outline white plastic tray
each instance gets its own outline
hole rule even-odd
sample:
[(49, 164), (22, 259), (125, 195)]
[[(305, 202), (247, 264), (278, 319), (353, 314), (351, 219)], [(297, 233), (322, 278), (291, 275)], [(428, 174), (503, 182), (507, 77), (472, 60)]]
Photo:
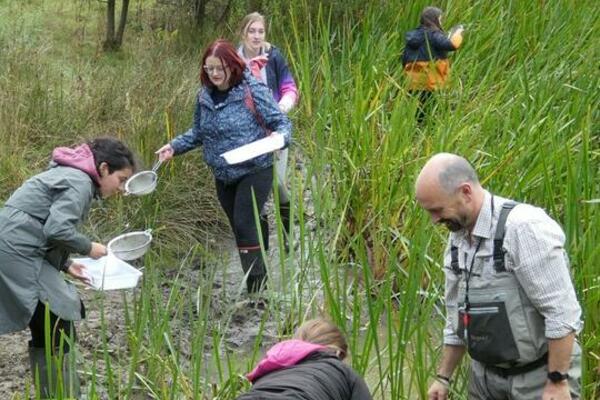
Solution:
[(136, 287), (143, 273), (126, 262), (110, 255), (97, 259), (87, 258), (76, 258), (72, 260), (81, 263), (86, 267), (86, 271), (90, 278), (91, 282), (90, 286), (95, 289), (104, 291), (109, 290), (126, 289)]
[(228, 164), (235, 164), (243, 162), (267, 153), (283, 148), (285, 143), (283, 134), (278, 133), (273, 133), (267, 137), (250, 143), (226, 152), (220, 155), (226, 159)]

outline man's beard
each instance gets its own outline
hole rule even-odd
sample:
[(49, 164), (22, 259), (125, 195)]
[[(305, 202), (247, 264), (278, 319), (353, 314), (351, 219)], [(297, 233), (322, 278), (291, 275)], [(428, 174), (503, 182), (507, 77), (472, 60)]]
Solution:
[(456, 232), (466, 228), (466, 221), (462, 221), (456, 218), (450, 218), (448, 219), (443, 219), (439, 221), (439, 223), (444, 224), (447, 228), (449, 230), (452, 232)]

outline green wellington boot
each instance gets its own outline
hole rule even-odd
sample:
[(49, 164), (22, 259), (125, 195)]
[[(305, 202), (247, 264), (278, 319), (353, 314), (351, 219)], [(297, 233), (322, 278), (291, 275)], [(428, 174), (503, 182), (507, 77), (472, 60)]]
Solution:
[[(52, 356), (50, 362), (50, 369), (46, 360), (45, 348), (41, 347), (35, 347), (29, 346), (29, 352), (30, 366), (34, 384), (42, 399), (54, 399), (62, 393), (62, 399), (79, 399), (81, 395), (80, 390), (80, 384), (76, 369), (76, 361), (73, 352), (65, 353), (62, 357), (62, 361), (61, 376), (59, 380), (57, 364), (58, 359), (56, 356)], [(59, 382), (62, 383), (62, 389), (58, 387)]]

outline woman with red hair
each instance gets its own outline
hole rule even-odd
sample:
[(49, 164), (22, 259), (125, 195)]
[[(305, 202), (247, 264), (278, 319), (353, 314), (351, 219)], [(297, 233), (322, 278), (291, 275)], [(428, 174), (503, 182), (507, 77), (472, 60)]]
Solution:
[(286, 147), (291, 140), (291, 123), (275, 102), (268, 88), (254, 78), (230, 42), (219, 38), (204, 51), (200, 77), (202, 85), (198, 95), (192, 128), (158, 150), (159, 159), (164, 161), (203, 145), (203, 158), (214, 174), (218, 199), (229, 220), (237, 243), (243, 270), (247, 277), (247, 288), (249, 293), (257, 292), (264, 288), (267, 275), (261, 252), (253, 208), (254, 196), (259, 215), (272, 189), (273, 171), (273, 153), (264, 154), (238, 164), (228, 164), (221, 155), (228, 151), (253, 142), (275, 132), (283, 135)]

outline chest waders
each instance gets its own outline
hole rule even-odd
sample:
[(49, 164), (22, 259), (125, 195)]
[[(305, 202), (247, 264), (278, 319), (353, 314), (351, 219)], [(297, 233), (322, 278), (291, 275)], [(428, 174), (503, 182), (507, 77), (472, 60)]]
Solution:
[[(521, 287), (514, 273), (505, 269), (505, 255), (502, 247), (505, 234), (505, 226), (508, 215), (517, 204), (513, 202), (505, 202), (501, 208), (493, 240), (493, 257), (480, 261), (484, 264), (476, 267), (481, 272), (488, 268), (494, 270), (488, 274), (473, 274), (475, 261), (482, 239), (480, 239), (469, 269), (459, 269), (459, 249), (451, 242), (451, 269), (460, 280), (458, 291), (459, 304), (457, 318), (451, 316), (454, 331), (465, 342), (470, 357), (484, 364), (488, 368), (504, 376), (515, 375), (531, 371), (547, 363), (547, 343), (543, 316), (536, 310)], [(460, 298), (465, 300), (460, 304)]]

